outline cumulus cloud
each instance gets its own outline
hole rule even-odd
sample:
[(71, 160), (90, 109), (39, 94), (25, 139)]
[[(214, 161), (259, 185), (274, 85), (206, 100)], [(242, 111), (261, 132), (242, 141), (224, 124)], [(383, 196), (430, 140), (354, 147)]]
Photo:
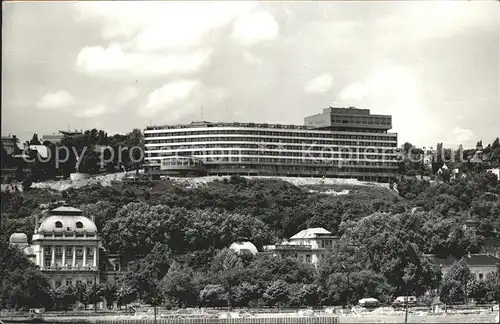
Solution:
[(262, 10), (241, 17), (235, 21), (233, 28), (232, 37), (239, 42), (246, 45), (251, 45), (261, 41), (274, 39), (279, 36), (280, 29), (278, 23), (272, 15), (266, 11)]
[[(192, 73), (197, 72), (209, 62), (212, 51), (209, 38), (205, 36), (232, 23), (235, 19), (249, 14), (254, 7), (259, 6), (256, 2), (122, 2), (116, 3), (79, 3), (75, 4), (78, 14), (77, 21), (84, 23), (98, 23), (101, 27), (101, 37), (111, 42), (106, 46), (89, 46), (82, 48), (77, 57), (76, 64), (79, 71), (96, 76), (116, 77), (131, 76), (138, 76), (149, 77), (175, 73)], [(208, 43), (203, 43), (203, 39), (209, 39)], [(255, 37), (263, 37), (259, 34)]]
[(116, 100), (115, 98), (117, 104), (124, 104), (135, 99), (139, 96), (139, 90), (134, 86), (128, 86), (120, 91), (116, 96)]
[(146, 105), (140, 109), (140, 113), (145, 116), (153, 115), (160, 111), (167, 109), (176, 102), (184, 100), (189, 97), (192, 93), (199, 85), (199, 81), (195, 80), (181, 80), (165, 84), (161, 87), (151, 92), (148, 96)]
[(98, 46), (83, 48), (78, 55), (76, 65), (79, 70), (87, 74), (111, 77), (123, 77), (124, 74), (136, 76), (163, 76), (167, 74), (178, 73), (189, 73), (196, 72), (208, 63), (212, 51), (207, 49), (186, 53), (179, 53), (168, 55), (136, 53), (127, 53), (120, 44), (113, 44), (107, 48), (103, 48)]
[(417, 96), (417, 92), (421, 90), (417, 79), (412, 69), (402, 66), (393, 66), (379, 69), (372, 74), (368, 76), (365, 80), (359, 81), (349, 84), (341, 90), (337, 98), (339, 100), (348, 101), (357, 100), (361, 100), (367, 97), (373, 98), (375, 97), (382, 98), (401, 99), (405, 101), (409, 98)]
[(453, 131), (453, 133), (455, 136), (457, 142), (462, 143), (468, 142), (473, 140), (476, 137), (474, 132), (470, 129), (465, 129), (458, 126), (456, 126)]
[(107, 2), (102, 3), (92, 2), (87, 3), (79, 2), (74, 5), (79, 13), (79, 20), (84, 22), (91, 21), (99, 22), (102, 26), (101, 34), (104, 39), (118, 39), (133, 38), (133, 43), (141, 50), (156, 50), (164, 48), (177, 48), (181, 46), (190, 46), (198, 44), (204, 35), (216, 29), (226, 25), (236, 18), (247, 13), (259, 4), (255, 1), (227, 2), (154, 2), (132, 2), (124, 1), (115, 3)]
[(85, 118), (89, 118), (96, 117), (102, 115), (106, 113), (110, 110), (107, 105), (102, 104), (102, 105), (95, 106), (95, 107), (82, 110), (77, 113), (77, 117)]
[(77, 102), (71, 94), (64, 90), (59, 90), (61, 91), (47, 93), (36, 102), (36, 107), (40, 109), (63, 109), (73, 105)]
[(485, 3), (453, 1), (444, 2), (436, 2), (406, 3), (403, 5), (397, 5), (393, 8), (399, 13), (383, 17), (379, 21), (378, 19), (376, 28), (380, 30), (391, 31), (382, 35), (377, 32), (375, 34), (380, 35), (380, 39), (389, 42), (397, 40), (416, 40), (447, 37), (466, 32), (474, 28), (487, 28), (489, 23), (484, 14), (488, 11), (489, 4)]
[(357, 82), (348, 85), (341, 91), (338, 97), (339, 100), (348, 101), (355, 101), (362, 100), (367, 94), (367, 89), (365, 85), (361, 82)]
[(307, 93), (322, 93), (327, 91), (331, 89), (333, 84), (333, 78), (331, 75), (327, 74), (322, 74), (307, 82), (306, 83), (304, 87), (304, 91)]

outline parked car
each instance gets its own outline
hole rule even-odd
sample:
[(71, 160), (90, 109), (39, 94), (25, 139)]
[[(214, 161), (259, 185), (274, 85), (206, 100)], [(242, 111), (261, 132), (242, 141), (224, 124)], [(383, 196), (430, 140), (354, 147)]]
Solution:
[(374, 298), (363, 298), (358, 301), (358, 305), (365, 308), (375, 308), (380, 306), (380, 301)]
[(403, 306), (407, 305), (409, 306), (416, 305), (417, 303), (417, 297), (415, 296), (399, 296), (392, 302), (393, 306)]

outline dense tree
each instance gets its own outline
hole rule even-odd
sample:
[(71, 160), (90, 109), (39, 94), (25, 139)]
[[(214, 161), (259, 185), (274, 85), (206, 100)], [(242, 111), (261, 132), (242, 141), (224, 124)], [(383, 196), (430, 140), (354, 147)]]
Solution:
[[(340, 304), (366, 297), (374, 297), (386, 302), (396, 294), (422, 295), (440, 286), (443, 297), (449, 302), (466, 298), (481, 299), (485, 292), (482, 282), (471, 281), (465, 289), (457, 278), (445, 278), (441, 284), (439, 272), (426, 257), (426, 253), (458, 257), (481, 251), (484, 236), (493, 236), (495, 230), (500, 230), (500, 187), (495, 175), (484, 173), (471, 173), (469, 179), (433, 184), (415, 179), (402, 179), (397, 187), (400, 195), (386, 188), (343, 185), (327, 187), (336, 191), (347, 190), (350, 194), (338, 196), (321, 193), (326, 187), (297, 187), (279, 180), (252, 180), (236, 177), (189, 188), (171, 181), (155, 181), (117, 182), (108, 187), (98, 185), (68, 189), (61, 194), (39, 189), (16, 193), (2, 192), (2, 225), (0, 237), (5, 244), (13, 231), (33, 232), (35, 215), (42, 217), (47, 214), (47, 208), (39, 208), (40, 204), (62, 199), (68, 203), (82, 209), (87, 216), (95, 218), (106, 252), (119, 252), (123, 257), (136, 259), (126, 275), (116, 283), (115, 295), (120, 306), (138, 299), (155, 304), (163, 302), (170, 306), (221, 305), (228, 302), (235, 306), (251, 306), (277, 303), (271, 297), (284, 286), (288, 292), (286, 300), (280, 300), (281, 305)], [(318, 269), (290, 258), (266, 255), (236, 254), (226, 249), (237, 237), (245, 236), (261, 250), (262, 245), (278, 242), (307, 227), (323, 227), (342, 236), (333, 253), (325, 256)], [(62, 294), (50, 291), (54, 307), (63, 309)], [(480, 231), (464, 227), (465, 221), (472, 217), (480, 221)], [(97, 131), (88, 135), (92, 142), (106, 143), (105, 136)], [(485, 280), (486, 299), (492, 300), (494, 283)], [(87, 289), (80, 299), (89, 301), (91, 295)], [(108, 145), (123, 140), (108, 138)], [(96, 295), (107, 298), (105, 288)]]
[(196, 305), (198, 300), (199, 292), (198, 288), (199, 282), (197, 282), (197, 274), (194, 273), (193, 270), (176, 262), (174, 262), (165, 276), (161, 281), (159, 286), (163, 297), (168, 300), (170, 300), (178, 307), (187, 307)]
[(54, 289), (51, 289), (50, 294), (52, 305), (52, 309), (59, 310), (64, 310), (64, 311), (72, 309), (77, 301), (77, 296), (74, 287), (71, 285), (64, 285)]
[(226, 291), (222, 285), (215, 285), (209, 284), (204, 287), (199, 296), (200, 302), (202, 305), (212, 307), (221, 307), (227, 305), (227, 296)]
[(467, 264), (464, 258), (459, 261), (455, 263), (451, 268), (449, 272), (444, 276), (440, 291), (440, 300), (446, 303), (466, 302), (468, 289), (468, 284), (471, 283), (473, 277)]
[(288, 300), (289, 291), (289, 287), (285, 281), (278, 279), (278, 280), (271, 282), (268, 286), (263, 296), (267, 303), (272, 306), (276, 305), (278, 308), (284, 303)]
[(233, 287), (239, 284), (243, 277), (244, 269), (243, 262), (237, 254), (231, 250), (227, 249), (222, 249), (214, 258), (210, 270), (212, 274), (215, 281), (221, 284), (227, 292), (227, 306), (231, 309), (232, 305), (232, 301)]
[(47, 307), (50, 301), (49, 294), (49, 286), (46, 277), (23, 255), (21, 251), (14, 247), (8, 247), (4, 242), (0, 250), (0, 304), (5, 308), (9, 305), (14, 308), (22, 308)]

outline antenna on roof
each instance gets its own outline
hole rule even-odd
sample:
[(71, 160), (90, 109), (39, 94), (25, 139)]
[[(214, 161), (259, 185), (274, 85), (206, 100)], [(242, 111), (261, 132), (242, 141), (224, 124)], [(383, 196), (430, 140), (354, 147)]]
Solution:
[(205, 120), (204, 119), (203, 114), (203, 105), (201, 105), (200, 108), (201, 121)]

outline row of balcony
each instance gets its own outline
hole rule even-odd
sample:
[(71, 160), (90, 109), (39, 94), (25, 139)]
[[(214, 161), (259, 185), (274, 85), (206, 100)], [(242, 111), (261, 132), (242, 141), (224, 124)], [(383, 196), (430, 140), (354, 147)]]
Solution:
[(62, 265), (64, 266), (59, 265), (43, 266), (40, 270), (47, 271), (79, 271), (92, 270), (97, 271), (98, 267), (97, 266), (89, 265), (78, 265), (78, 264), (74, 266), (70, 265)]

